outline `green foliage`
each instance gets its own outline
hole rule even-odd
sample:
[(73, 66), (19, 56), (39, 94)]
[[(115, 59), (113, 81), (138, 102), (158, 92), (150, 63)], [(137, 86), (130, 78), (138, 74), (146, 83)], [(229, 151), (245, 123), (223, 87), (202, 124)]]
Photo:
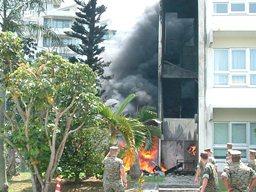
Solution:
[(64, 178), (77, 180), (83, 177), (90, 177), (92, 176), (101, 177), (103, 173), (103, 166), (102, 162), (105, 156), (105, 151), (107, 151), (109, 146), (109, 138), (110, 136), (108, 130), (104, 129), (94, 128), (90, 128), (92, 129), (82, 130), (76, 133), (69, 138), (59, 165), (61, 173)]
[(3, 74), (7, 74), (14, 71), (18, 66), (18, 63), (21, 62), (24, 55), (22, 51), (22, 46), (21, 39), (19, 38), (17, 38), (17, 36), (10, 32), (6, 32), (8, 33), (0, 33), (0, 59), (1, 73)]
[[(86, 128), (97, 127), (100, 122), (99, 114), (100, 106), (103, 105), (97, 96), (96, 83), (96, 76), (89, 66), (77, 63), (73, 64), (59, 56), (48, 53), (42, 53), (35, 61), (28, 63), (25, 59), (21, 51), (22, 45), (20, 39), (14, 37), (9, 33), (1, 35), (0, 42), (0, 46), (2, 49), (0, 53), (4, 58), (1, 63), (2, 67), (8, 69), (3, 82), (6, 88), (8, 107), (5, 112), (6, 120), (5, 132), (9, 134), (5, 138), (8, 143), (18, 151), (25, 158), (26, 162), (32, 173), (36, 174), (38, 180), (41, 184), (42, 191), (48, 191), (44, 187), (45, 181), (51, 180), (54, 175), (55, 170), (63, 152), (68, 137), (77, 131)], [(15, 64), (16, 70), (12, 69), (10, 63)]]
[[(104, 5), (98, 5), (96, 0), (90, 0), (86, 2), (79, 0), (75, 0), (78, 6), (79, 12), (76, 13), (75, 21), (71, 28), (73, 30), (65, 33), (70, 36), (81, 40), (81, 44), (77, 45), (71, 44), (67, 46), (76, 53), (82, 56), (84, 56), (87, 58), (85, 60), (79, 59), (83, 62), (87, 64), (97, 73), (99, 77), (102, 77), (104, 72), (104, 68), (110, 64), (104, 62), (101, 56), (105, 49), (101, 44), (104, 40), (104, 35), (106, 35), (108, 31), (106, 28), (106, 25), (102, 24), (101, 19), (101, 15), (105, 12), (106, 8)], [(72, 58), (73, 61), (77, 59)]]
[(144, 122), (151, 119), (156, 119), (157, 117), (156, 109), (153, 107), (149, 106), (145, 106), (141, 108), (138, 112), (136, 117), (142, 122)]

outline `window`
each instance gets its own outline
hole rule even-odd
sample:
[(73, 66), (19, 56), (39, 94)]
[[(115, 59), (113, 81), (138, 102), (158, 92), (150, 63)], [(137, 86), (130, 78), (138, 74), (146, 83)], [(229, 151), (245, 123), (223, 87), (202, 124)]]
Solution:
[(228, 74), (215, 74), (214, 81), (215, 85), (228, 85)]
[(214, 125), (214, 131), (213, 129), (214, 134), (213, 143), (214, 155), (216, 159), (223, 159), (224, 161), (226, 154), (226, 143), (230, 142), (234, 144), (234, 149), (236, 149), (242, 152), (242, 158), (248, 158), (247, 148), (256, 148), (256, 122), (215, 122)]
[(43, 47), (51, 47), (51, 39), (47, 37), (43, 37)]
[(214, 143), (217, 144), (224, 144), (228, 143), (228, 125), (229, 127), (228, 123), (215, 123), (214, 126)]
[(256, 85), (256, 75), (255, 74), (251, 74), (253, 75), (250, 75), (250, 84), (252, 85)]
[(221, 15), (225, 15), (232, 14), (232, 15), (242, 13), (245, 15), (247, 14), (245, 13), (251, 14), (255, 14), (256, 12), (256, 2), (251, 0), (248, 0), (248, 2), (244, 0), (231, 1), (225, 0), (226, 1), (221, 0), (220, 2), (216, 2), (217, 1), (213, 2), (213, 14)]
[(237, 70), (242, 70), (246, 68), (246, 54), (245, 50), (232, 50), (232, 69)]
[(250, 123), (250, 144), (252, 145), (256, 145), (256, 123)]
[(226, 149), (214, 149), (214, 157), (217, 159), (225, 159), (226, 157)]
[(214, 55), (214, 65), (215, 71), (228, 71), (228, 50), (226, 49), (227, 50), (223, 49), (225, 50), (215, 50)]
[(217, 86), (251, 86), (255, 87), (256, 85), (256, 49), (254, 48), (251, 49), (247, 48), (230, 48), (228, 49), (214, 49), (214, 85)]
[(217, 50), (217, 48), (214, 53), (214, 66), (215, 72), (214, 81), (215, 85), (228, 85), (228, 51), (227, 49), (221, 49)]
[(48, 28), (52, 27), (51, 26), (51, 19), (47, 18), (44, 18), (44, 26)]
[(245, 12), (245, 3), (231, 3), (231, 12)]
[(214, 13), (223, 14), (228, 13), (228, 3), (214, 3), (213, 7), (214, 9)]
[(232, 134), (231, 138), (232, 136), (232, 143), (246, 143), (246, 123), (232, 123), (231, 126)]
[(232, 75), (231, 80), (232, 78), (232, 84), (235, 85), (245, 85), (246, 83), (246, 75)]
[(256, 72), (256, 49), (251, 49), (250, 52), (250, 70), (254, 70), (253, 71), (255, 70)]

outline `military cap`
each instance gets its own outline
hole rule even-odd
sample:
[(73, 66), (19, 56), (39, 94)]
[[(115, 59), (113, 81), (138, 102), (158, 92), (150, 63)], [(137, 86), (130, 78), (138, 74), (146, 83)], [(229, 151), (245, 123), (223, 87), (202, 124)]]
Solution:
[(212, 152), (211, 148), (207, 148), (203, 150), (206, 152), (211, 152), (212, 154)]
[(110, 150), (117, 150), (120, 149), (116, 146), (112, 146), (111, 145)]
[(250, 149), (249, 152), (254, 155), (256, 155), (256, 150)]
[(233, 145), (232, 143), (227, 143), (227, 149), (232, 149)]
[(241, 151), (235, 150), (230, 150), (231, 157), (232, 156), (241, 156)]

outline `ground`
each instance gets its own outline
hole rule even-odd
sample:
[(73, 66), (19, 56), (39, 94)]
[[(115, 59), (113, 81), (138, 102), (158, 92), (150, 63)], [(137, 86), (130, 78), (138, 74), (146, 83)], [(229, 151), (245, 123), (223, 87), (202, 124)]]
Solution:
[[(66, 183), (63, 187), (63, 188), (62, 192), (102, 192), (102, 182), (97, 180), (89, 180), (79, 183), (70, 183), (72, 182)], [(31, 192), (31, 185), (30, 174), (28, 173), (21, 173), (20, 175), (13, 177), (13, 178), (10, 182), (10, 188), (9, 192)], [(145, 178), (146, 183), (147, 182), (154, 182), (159, 183), (163, 181), (163, 179), (152, 179), (152, 177), (149, 177)], [(220, 188), (219, 192), (226, 192), (226, 190), (224, 188), (223, 184), (220, 179)]]

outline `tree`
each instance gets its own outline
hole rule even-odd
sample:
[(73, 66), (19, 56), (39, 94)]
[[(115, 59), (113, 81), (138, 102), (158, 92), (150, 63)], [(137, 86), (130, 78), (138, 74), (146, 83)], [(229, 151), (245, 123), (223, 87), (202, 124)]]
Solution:
[(80, 12), (77, 11), (75, 21), (72, 26), (72, 31), (65, 32), (68, 36), (81, 40), (81, 43), (78, 45), (71, 44), (67, 46), (76, 53), (82, 56), (85, 56), (85, 59), (82, 58), (78, 59), (87, 64), (98, 74), (98, 76), (102, 77), (104, 71), (104, 67), (106, 67), (109, 63), (105, 63), (100, 55), (104, 52), (104, 47), (100, 45), (104, 40), (104, 35), (106, 35), (108, 31), (105, 25), (101, 23), (101, 15), (105, 12), (106, 8), (104, 5), (97, 6), (97, 0), (90, 0), (86, 3), (80, 0), (75, 0), (75, 1), (79, 7), (78, 8)]
[(65, 179), (69, 179), (77, 181), (84, 178), (88, 178), (93, 176), (96, 177), (101, 177), (103, 173), (103, 166), (102, 162), (105, 156), (105, 152), (109, 149), (109, 134), (108, 130), (104, 129), (96, 128), (92, 128), (88, 129), (81, 130), (69, 137), (62, 157), (59, 165), (59, 169), (61, 174)]
[[(49, 30), (45, 28), (39, 27), (35, 25), (33, 25), (27, 24), (22, 21), (22, 17), (25, 10), (32, 8), (35, 9), (39, 12), (43, 11), (45, 2), (44, 0), (22, 0), (24, 1), (16, 0), (0, 0), (0, 13), (1, 19), (0, 21), (1, 31), (5, 32), (6, 31), (10, 31), (15, 32), (19, 34), (23, 34), (24, 36), (25, 29), (43, 29), (44, 32), (48, 34), (52, 34), (56, 39), (56, 35)], [(5, 169), (6, 165), (5, 164), (4, 143), (0, 138), (0, 189), (4, 187), (3, 186), (7, 181)], [(3, 102), (1, 103), (0, 108), (0, 124), (2, 125), (4, 121), (4, 117), (3, 113), (5, 105), (5, 89), (1, 88), (0, 96)], [(52, 0), (52, 2), (56, 3), (60, 3), (60, 0)], [(50, 3), (51, 0), (49, 0)]]
[[(5, 112), (6, 122), (5, 133), (1, 133), (2, 138), (10, 145), (18, 151), (24, 157), (26, 162), (32, 173), (33, 191), (48, 192), (50, 183), (53, 177), (59, 161), (62, 155), (67, 140), (70, 135), (83, 128), (97, 126), (99, 110), (101, 104), (100, 99), (96, 96), (96, 76), (88, 66), (83, 64), (72, 64), (58, 56), (48, 53), (44, 53), (30, 65), (24, 58), (23, 52), (18, 49), (17, 50), (9, 49), (10, 47), (22, 47), (21, 42), (18, 38), (13, 38), (11, 42), (6, 42), (0, 41), (1, 55), (12, 55), (10, 64), (15, 63), (18, 68), (14, 70), (9, 69), (10, 73), (4, 77), (4, 81), (7, 92), (7, 96), (10, 106)], [(14, 62), (12, 57), (17, 57), (16, 51), (21, 56)], [(7, 61), (7, 59), (1, 61), (1, 68), (8, 66), (2, 61)], [(10, 34), (3, 34), (3, 39)], [(5, 43), (10, 46), (4, 48)]]
[(137, 118), (126, 117), (123, 113), (126, 108), (130, 103), (136, 96), (135, 94), (131, 94), (126, 97), (124, 101), (121, 102), (113, 112), (110, 108), (105, 106), (100, 112), (105, 119), (107, 120), (104, 126), (110, 130), (111, 136), (111, 144), (116, 144), (118, 143), (117, 139), (119, 134), (123, 136), (126, 144), (125, 147), (125, 152), (123, 158), (126, 171), (130, 170), (130, 174), (134, 179), (138, 179), (141, 173), (140, 172), (138, 155), (138, 151), (141, 147), (145, 147), (149, 150), (152, 146), (152, 136), (161, 137), (161, 129), (158, 128), (156, 124), (148, 124), (146, 120), (152, 120), (149, 118), (155, 118), (156, 114), (151, 108), (147, 107), (142, 108), (139, 112)]

